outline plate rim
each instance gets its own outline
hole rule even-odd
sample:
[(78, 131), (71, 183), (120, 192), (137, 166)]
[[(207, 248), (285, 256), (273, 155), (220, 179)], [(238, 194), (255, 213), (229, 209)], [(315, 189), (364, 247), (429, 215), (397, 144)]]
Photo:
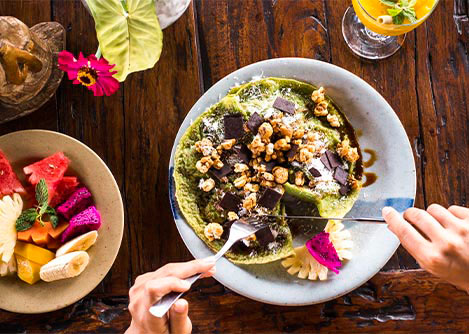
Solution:
[(79, 140), (68, 135), (57, 131), (40, 129), (29, 129), (27, 130), (21, 130), (8, 133), (0, 136), (0, 140), (6, 137), (22, 134), (47, 133), (61, 137), (64, 137), (81, 146), (95, 157), (105, 169), (107, 173), (111, 176), (112, 181), (111, 185), (117, 190), (119, 201), (119, 215), (122, 217), (121, 222), (121, 227), (119, 231), (119, 247), (116, 248), (115, 254), (112, 255), (112, 261), (108, 269), (103, 274), (102, 278), (98, 281), (96, 285), (92, 286), (91, 289), (84, 289), (82, 293), (78, 294), (79, 298), (74, 298), (68, 302), (51, 307), (46, 307), (38, 311), (25, 311), (18, 308), (11, 308), (2, 306), (0, 309), (1, 310), (22, 314), (42, 314), (59, 310), (69, 306), (86, 297), (104, 280), (114, 264), (122, 245), (125, 222), (125, 215), (123, 199), (117, 182), (112, 172), (107, 165), (96, 152), (84, 143)]
[[(359, 81), (366, 86), (368, 90), (372, 91), (377, 98), (393, 112), (389, 113), (394, 119), (405, 136), (406, 147), (411, 154), (412, 174), (413, 187), (411, 199), (412, 207), (415, 203), (417, 188), (417, 176), (415, 158), (407, 133), (399, 117), (386, 99), (373, 87), (367, 82), (355, 74), (337, 65), (315, 59), (296, 57), (283, 57), (263, 60), (246, 65), (226, 75), (217, 81), (206, 91), (197, 100), (186, 115), (180, 125), (173, 144), (168, 168), (169, 172), (168, 177), (168, 194), (174, 221), (179, 234), (186, 247), (194, 258), (197, 258), (193, 250), (188, 246), (189, 242), (184, 238), (178, 223), (176, 214), (187, 224), (182, 213), (176, 213), (180, 209), (174, 206), (171, 191), (175, 186), (173, 183), (173, 170), (175, 154), (179, 141), (176, 142), (186, 130), (182, 126), (191, 113), (195, 112), (195, 107), (205, 96), (210, 94), (217, 89), (218, 85), (231, 78), (235, 78), (238, 73), (242, 71), (249, 71), (251, 67), (261, 66), (262, 64), (277, 63), (284, 61), (294, 61), (315, 64), (330, 67), (352, 78)], [(353, 291), (367, 282), (380, 272), (381, 270), (392, 257), (400, 245), (398, 238), (388, 241), (394, 244), (392, 248), (393, 250), (376, 270), (371, 271), (369, 277), (361, 280), (356, 286), (334, 295), (330, 297), (309, 302), (285, 303), (264, 300), (242, 291), (235, 286), (223, 282), (223, 278), (219, 277), (218, 273), (213, 276), (219, 283), (231, 290), (247, 298), (266, 304), (282, 306), (301, 306), (312, 305), (322, 303), (339, 298)], [(218, 102), (222, 96), (219, 96), (212, 104)], [(290, 77), (284, 77), (306, 82), (307, 81)], [(197, 117), (206, 110), (204, 109), (199, 112)], [(262, 72), (261, 78), (265, 78)]]

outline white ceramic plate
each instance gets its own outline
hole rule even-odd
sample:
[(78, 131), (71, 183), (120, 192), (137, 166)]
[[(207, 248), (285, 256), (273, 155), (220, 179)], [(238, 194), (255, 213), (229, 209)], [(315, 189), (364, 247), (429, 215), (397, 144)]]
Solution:
[(6, 155), (23, 184), (27, 185), (22, 168), (31, 163), (61, 151), (72, 161), (66, 174), (76, 176), (92, 193), (95, 204), (102, 216), (102, 224), (96, 244), (89, 249), (90, 263), (79, 277), (47, 283), (41, 281), (33, 285), (29, 285), (15, 276), (4, 278), (0, 276), (0, 309), (20, 313), (42, 313), (57, 310), (72, 304), (87, 295), (102, 281), (114, 262), (120, 247), (123, 234), (124, 218), (123, 205), (119, 189), (113, 175), (103, 161), (89, 148), (74, 138), (56, 132), (41, 130), (29, 130), (11, 133), (0, 137), (0, 148)]
[[(250, 81), (254, 78), (272, 76), (290, 78), (325, 87), (327, 93), (348, 117), (355, 129), (363, 133), (359, 138), (361, 149), (369, 148), (377, 152), (377, 160), (373, 166), (365, 171), (377, 173), (378, 179), (374, 184), (363, 189), (358, 200), (348, 216), (381, 216), (381, 207), (392, 206), (401, 212), (413, 205), (416, 191), (416, 174), (412, 150), (405, 131), (396, 114), (382, 96), (362, 79), (343, 69), (325, 62), (299, 58), (282, 58), (263, 61), (242, 68), (223, 78), (207, 91), (197, 102), (186, 117), (180, 128), (173, 147), (170, 163), (170, 199), (176, 225), (187, 247), (196, 258), (203, 258), (213, 254), (187, 224), (178, 208), (174, 193), (174, 183), (172, 177), (175, 150), (180, 138), (193, 120), (227, 93), (230, 88), (239, 83)], [(235, 265), (223, 258), (217, 264), (216, 279), (230, 289), (242, 295), (255, 300), (271, 304), (284, 305), (303, 305), (319, 303), (336, 298), (347, 293), (365, 283), (383, 267), (398, 247), (400, 241), (382, 224), (369, 224), (345, 223), (352, 235), (354, 243), (353, 258), (343, 265), (338, 276), (330, 272), (328, 281), (315, 281), (301, 280), (286, 273), (279, 261), (270, 264), (245, 266)]]

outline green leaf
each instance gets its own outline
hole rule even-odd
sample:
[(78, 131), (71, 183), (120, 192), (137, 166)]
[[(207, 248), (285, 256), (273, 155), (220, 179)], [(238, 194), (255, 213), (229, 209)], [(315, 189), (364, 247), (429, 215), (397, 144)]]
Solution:
[(418, 0), (411, 0), (409, 4), (408, 5), (409, 9), (411, 7), (414, 7), (417, 1)]
[(398, 15), (393, 17), (393, 24), (398, 25), (403, 24), (404, 20), (404, 16), (402, 13)]
[(57, 215), (50, 215), (49, 220), (53, 227), (54, 228), (56, 228), (58, 224), (59, 220), (59, 219)]
[(49, 197), (47, 185), (45, 179), (41, 179), (38, 183), (35, 188), (36, 194), (35, 196), (39, 206), (42, 207), (46, 206), (45, 207), (47, 208)]
[(405, 8), (405, 7), (409, 7), (409, 3), (408, 0), (400, 0), (400, 5)]
[(100, 48), (104, 57), (108, 60), (110, 64), (116, 64), (113, 70), (119, 71), (113, 76), (121, 82), (125, 80), (128, 74), (153, 67), (159, 59), (163, 46), (162, 42), (163, 36), (156, 13), (154, 0), (125, 0), (128, 11), (123, 7), (120, 0), (86, 0), (95, 21), (95, 25)]
[(404, 17), (406, 17), (411, 23), (415, 23), (417, 20), (416, 14), (414, 9), (405, 9), (403, 12)]
[(392, 16), (393, 17), (394, 17), (402, 13), (403, 10), (401, 9), (387, 9), (388, 14)]
[(382, 4), (392, 7), (395, 7), (396, 6), (396, 2), (389, 0), (380, 0)]
[(48, 205), (44, 213), (46, 214), (53, 215), (57, 215), (56, 210), (53, 208), (49, 206)]
[(38, 215), (35, 208), (31, 208), (22, 212), (20, 216), (18, 218), (16, 222), (16, 230), (19, 231), (24, 231), (30, 229), (36, 220), (36, 219)]

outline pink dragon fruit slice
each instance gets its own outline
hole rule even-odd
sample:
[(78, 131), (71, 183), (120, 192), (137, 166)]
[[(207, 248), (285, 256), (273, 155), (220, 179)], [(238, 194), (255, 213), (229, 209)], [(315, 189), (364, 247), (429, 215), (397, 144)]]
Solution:
[(91, 205), (92, 205), (92, 195), (86, 187), (82, 187), (77, 190), (61, 205), (57, 208), (57, 212), (63, 216), (68, 220), (75, 215)]
[(338, 269), (341, 265), (341, 262), (339, 258), (336, 250), (333, 245), (330, 241), (329, 237), (329, 233), (323, 231), (318, 234), (311, 239), (306, 242), (306, 246), (311, 255), (322, 265), (328, 268), (337, 274), (340, 273)]
[(86, 233), (90, 231), (97, 230), (101, 227), (101, 217), (99, 212), (95, 206), (90, 206), (85, 210), (76, 215), (70, 220), (70, 224), (65, 231), (61, 234), (61, 242), (64, 243), (69, 240), (79, 235)]

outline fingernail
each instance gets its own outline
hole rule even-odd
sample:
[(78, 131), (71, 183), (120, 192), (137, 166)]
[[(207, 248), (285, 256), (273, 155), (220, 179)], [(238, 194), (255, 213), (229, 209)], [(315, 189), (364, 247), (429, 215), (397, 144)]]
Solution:
[(184, 313), (186, 308), (186, 304), (185, 303), (181, 301), (177, 301), (174, 306), (174, 310), (178, 313)]
[(182, 285), (183, 283), (183, 288), (188, 289), (186, 290), (190, 289), (191, 285), (191, 283), (185, 280), (181, 281), (183, 282)]
[(216, 261), (214, 256), (210, 256), (210, 257), (205, 258), (202, 260), (208, 264), (215, 264)]
[(382, 209), (382, 213), (383, 217), (385, 217), (389, 215), (393, 210), (391, 207), (385, 207)]

